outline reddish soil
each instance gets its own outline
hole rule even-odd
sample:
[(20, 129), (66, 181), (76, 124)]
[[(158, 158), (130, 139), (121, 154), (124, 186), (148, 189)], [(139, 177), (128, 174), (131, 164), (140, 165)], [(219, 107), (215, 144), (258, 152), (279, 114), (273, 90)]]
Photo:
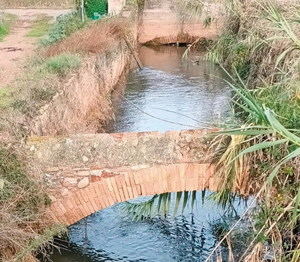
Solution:
[(68, 12), (69, 10), (36, 9), (5, 9), (4, 12), (16, 15), (18, 17), (17, 21), (14, 25), (9, 35), (5, 37), (4, 41), (0, 42), (0, 88), (5, 87), (11, 83), (15, 79), (16, 79), (22, 70), (24, 62), (34, 51), (36, 47), (37, 39), (28, 37), (25, 35), (30, 31), (32, 22), (37, 16), (43, 14), (54, 18), (61, 14)]

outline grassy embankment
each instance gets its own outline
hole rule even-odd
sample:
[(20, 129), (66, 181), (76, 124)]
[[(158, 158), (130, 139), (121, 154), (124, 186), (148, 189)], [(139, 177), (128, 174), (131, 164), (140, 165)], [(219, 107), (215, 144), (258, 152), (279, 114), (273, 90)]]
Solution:
[[(0, 146), (0, 206), (1, 210), (0, 219), (0, 260), (7, 261), (33, 261), (32, 252), (43, 249), (43, 245), (48, 244), (52, 237), (63, 231), (64, 227), (52, 225), (51, 221), (46, 220), (44, 214), (45, 210), (50, 201), (45, 192), (45, 186), (40, 178), (29, 172), (29, 167), (25, 164), (27, 161), (19, 145), (21, 138), (27, 135), (27, 131), (24, 127), (24, 120), (35, 114), (38, 108), (50, 101), (59, 89), (60, 81), (70, 72), (80, 66), (81, 60), (79, 54), (70, 54), (64, 53), (53, 57), (45, 57), (38, 55), (30, 60), (22, 77), (10, 86), (0, 90), (0, 109), (1, 113), (0, 132), (10, 132), (11, 138), (7, 142), (4, 138)], [(83, 26), (79, 23), (74, 24), (74, 20), (78, 18), (72, 17), (63, 18), (50, 29), (50, 33), (44, 41), (44, 45), (50, 44), (60, 40), (66, 37)], [(33, 37), (41, 37), (48, 31), (49, 23), (49, 19), (44, 17), (39, 17), (34, 23), (33, 29), (29, 32), (28, 36)]]
[[(279, 261), (299, 261), (300, 255), (300, 95), (300, 5), (295, 1), (284, 2), (274, 0), (263, 3), (259, 1), (249, 1), (243, 5), (242, 1), (229, 1), (228, 6), (230, 15), (227, 28), (210, 50), (207, 57), (227, 69), (232, 78), (229, 84), (235, 93), (233, 103), (238, 120), (233, 129), (226, 129), (213, 139), (212, 149), (218, 169), (218, 173), (223, 179), (220, 185), (220, 192), (215, 196), (218, 201), (225, 204), (230, 198), (230, 193), (235, 184), (239, 184), (240, 178), (245, 175), (249, 176), (253, 192), (257, 192), (257, 200), (260, 206), (252, 214), (254, 233), (249, 239), (249, 246), (238, 261), (262, 261), (268, 253)], [(221, 240), (220, 245), (234, 232), (234, 228)]]
[[(86, 19), (84, 24), (77, 13), (73, 13), (58, 18), (57, 22), (48, 29), (49, 23), (48, 18), (40, 17), (35, 21), (33, 27), (28, 36), (33, 37), (41, 37), (39, 50), (35, 56), (29, 59), (22, 76), (10, 86), (0, 90), (0, 135), (1, 142), (0, 149), (0, 208), (6, 212), (0, 212), (0, 230), (4, 232), (0, 238), (0, 260), (9, 261), (26, 261), (30, 255), (59, 232), (62, 228), (53, 226), (43, 216), (49, 200), (45, 193), (43, 182), (28, 171), (35, 168), (30, 168), (24, 163), (29, 163), (23, 155), (20, 145), (30, 133), (28, 127), (33, 118), (39, 114), (41, 108), (51, 103), (54, 96), (61, 94), (64, 89), (64, 85), (81, 67), (84, 61), (94, 54), (100, 54), (106, 51), (114, 41), (119, 39), (128, 28), (125, 22), (114, 18), (106, 18), (99, 21), (90, 21)], [(1, 134), (10, 134), (10, 140), (5, 142), (5, 135)], [(42, 37), (47, 30), (48, 36)]]

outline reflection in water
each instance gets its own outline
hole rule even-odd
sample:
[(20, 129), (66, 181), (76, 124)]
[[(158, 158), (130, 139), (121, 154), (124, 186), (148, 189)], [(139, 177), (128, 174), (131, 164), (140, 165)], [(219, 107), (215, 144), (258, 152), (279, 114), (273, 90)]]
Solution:
[(123, 98), (117, 101), (117, 115), (116, 122), (108, 129), (112, 132), (145, 131), (162, 131), (171, 130), (190, 129), (202, 127), (210, 127), (214, 124), (220, 123), (228, 113), (229, 109), (230, 91), (223, 80), (224, 76), (220, 68), (209, 62), (203, 61), (198, 65), (189, 61), (182, 61), (182, 55), (185, 48), (167, 47), (161, 47), (156, 51), (147, 47), (141, 47), (141, 61), (146, 67), (140, 71), (133, 71), (129, 76), (125, 94)]
[[(199, 262), (203, 261), (213, 247), (216, 241), (215, 237), (211, 231), (210, 222), (214, 221), (221, 218), (225, 215), (226, 211), (220, 207), (216, 206), (214, 202), (206, 199), (203, 204), (202, 199), (202, 194), (198, 191), (197, 196), (198, 200), (192, 210), (190, 202), (183, 213), (176, 216), (170, 215), (163, 219), (157, 217), (153, 219), (139, 222), (133, 222), (130, 216), (120, 207), (125, 204), (119, 204), (96, 213), (87, 219), (87, 239), (85, 239), (85, 219), (71, 227), (69, 234), (72, 245), (72, 253), (67, 254), (63, 257), (56, 254), (52, 257), (55, 262), (74, 261), (78, 262), (83, 261), (121, 261), (132, 262), (141, 261), (158, 262), (156, 261), (169, 262), (183, 261), (190, 262)], [(245, 203), (237, 200), (232, 204), (239, 214), (245, 207)]]
[[(162, 131), (178, 129), (188, 129), (196, 127), (209, 127), (223, 119), (228, 113), (229, 107), (230, 93), (222, 79), (223, 75), (219, 68), (207, 62), (201, 62), (199, 66), (181, 59), (184, 48), (167, 47), (156, 50), (144, 46), (140, 51), (141, 60), (146, 67), (140, 71), (134, 71), (130, 74), (124, 97), (119, 97), (116, 122), (108, 129), (113, 132), (148, 131)], [(140, 222), (133, 222), (128, 215), (124, 215), (118, 205), (101, 211), (70, 227), (69, 236), (71, 245), (70, 250), (65, 252), (61, 255), (57, 252), (51, 257), (54, 262), (111, 261), (138, 262), (144, 261), (152, 262), (202, 261), (214, 245), (216, 240), (210, 230), (209, 222), (220, 218), (226, 212), (211, 201), (198, 201), (194, 211), (187, 207), (182, 215), (175, 216), (169, 216), (165, 219), (156, 218), (151, 220)], [(235, 204), (234, 204), (239, 213), (243, 207)], [(86, 221), (88, 239), (85, 239), (85, 225)], [(169, 121), (160, 120), (165, 119)]]

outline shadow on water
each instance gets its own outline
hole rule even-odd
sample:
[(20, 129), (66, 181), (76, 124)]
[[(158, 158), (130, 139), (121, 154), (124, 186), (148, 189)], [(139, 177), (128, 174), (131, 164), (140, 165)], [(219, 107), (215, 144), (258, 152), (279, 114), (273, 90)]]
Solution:
[[(221, 69), (211, 63), (203, 61), (198, 64), (182, 60), (182, 55), (185, 49), (167, 46), (158, 48), (141, 47), (140, 58), (145, 67), (140, 71), (134, 70), (130, 73), (124, 94), (118, 96), (116, 121), (108, 128), (110, 132), (160, 131), (209, 127), (224, 121), (230, 112), (230, 91), (223, 80), (224, 76)], [(217, 240), (211, 225), (222, 218), (228, 212), (211, 200), (196, 201), (195, 208), (189, 207), (178, 215), (168, 215), (164, 218), (156, 217), (147, 220), (136, 222), (122, 209), (122, 203), (98, 212), (70, 227), (67, 250), (62, 250), (61, 255), (57, 250), (50, 256), (53, 262), (87, 262), (110, 261), (139, 262), (143, 261), (152, 262), (175, 262), (179, 261), (188, 262), (201, 262), (213, 247)], [(245, 208), (245, 204), (234, 201), (233, 206), (236, 211), (235, 215), (241, 213)], [(199, 200), (203, 195), (198, 191)]]
[[(226, 221), (230, 223), (239, 217), (246, 206), (246, 203), (237, 199), (233, 202), (234, 212), (228, 210), (216, 205), (214, 201), (206, 198), (202, 202), (202, 192), (197, 192), (197, 200), (193, 208), (190, 201), (184, 210), (180, 210), (176, 216), (173, 213), (175, 202), (172, 203), (173, 206), (166, 217), (155, 216), (153, 218), (140, 221), (133, 221), (130, 215), (124, 211), (123, 206), (127, 203), (121, 203), (114, 206), (98, 212), (70, 227), (69, 234), (70, 247), (68, 247), (70, 251), (63, 251), (61, 255), (56, 251), (52, 257), (53, 261), (59, 262), (72, 261), (76, 262), (83, 261), (91, 262), (98, 261), (126, 261), (130, 262), (143, 261), (178, 261), (201, 262), (205, 259), (214, 246), (219, 237), (216, 233), (216, 221)], [(133, 201), (145, 201), (144, 197)], [(175, 200), (176, 194), (172, 194), (172, 199)], [(85, 230), (87, 230), (87, 240), (85, 237)], [(87, 228), (85, 225), (87, 220)]]

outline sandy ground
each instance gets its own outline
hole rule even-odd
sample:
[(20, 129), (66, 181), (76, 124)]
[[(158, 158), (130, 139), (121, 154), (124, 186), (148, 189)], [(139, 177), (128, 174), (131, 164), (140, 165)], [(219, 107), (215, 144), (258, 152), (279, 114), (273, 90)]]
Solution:
[(8, 13), (13, 14), (18, 16), (18, 20), (7, 37), (5, 37), (4, 41), (0, 42), (0, 88), (5, 87), (10, 84), (13, 80), (17, 78), (22, 71), (23, 63), (25, 59), (31, 55), (36, 47), (37, 39), (28, 37), (25, 35), (30, 31), (32, 22), (36, 17), (37, 15), (44, 14), (51, 17), (55, 18), (60, 15), (69, 12), (70, 10), (41, 9), (6, 9), (1, 11)]

